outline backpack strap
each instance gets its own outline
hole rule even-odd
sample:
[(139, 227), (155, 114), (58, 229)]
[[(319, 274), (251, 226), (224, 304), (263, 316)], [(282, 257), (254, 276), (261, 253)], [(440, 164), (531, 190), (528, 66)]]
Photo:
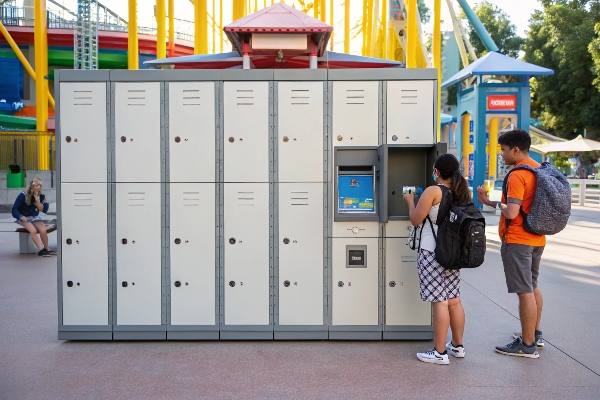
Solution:
[[(534, 168), (528, 165), (524, 164), (517, 166), (513, 167), (506, 175), (503, 181), (502, 189), (502, 193), (505, 200), (508, 204), (508, 179), (511, 173), (517, 170), (527, 170), (535, 174)], [(506, 217), (505, 223), (507, 230), (512, 220), (507, 218)], [(525, 217), (526, 215), (522, 208), (521, 204), (519, 210), (521, 217)]]
[(453, 194), (449, 188), (442, 184), (438, 184), (438, 186), (442, 191), (442, 198), (439, 204), (438, 215), (436, 221), (436, 225), (441, 225), (448, 213), (449, 213), (453, 203)]
[[(426, 220), (428, 220), (434, 237), (434, 239), (437, 243), (437, 236), (435, 232), (431, 218), (427, 214)], [(425, 222), (424, 220), (423, 225)]]

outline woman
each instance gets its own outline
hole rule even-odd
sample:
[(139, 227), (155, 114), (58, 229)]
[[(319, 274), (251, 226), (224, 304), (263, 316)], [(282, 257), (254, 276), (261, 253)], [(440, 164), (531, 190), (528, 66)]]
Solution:
[[(436, 244), (431, 224), (427, 220), (423, 226), (419, 252), (417, 260), (421, 299), (433, 303), (434, 349), (416, 355), (421, 361), (438, 364), (449, 364), (448, 353), (459, 358), (464, 358), (465, 352), (462, 343), (465, 320), (464, 312), (460, 299), (460, 270), (445, 270), (437, 261), (435, 257), (435, 248)], [(415, 208), (414, 199), (414, 194), (407, 194), (403, 196), (408, 204), (410, 219), (413, 226), (420, 226), (428, 215), (437, 234), (437, 227), (436, 223), (442, 195), (442, 185), (450, 189), (455, 202), (463, 204), (471, 201), (471, 195), (466, 181), (460, 173), (458, 160), (452, 154), (445, 154), (438, 157), (434, 164), (433, 171), (433, 180), (438, 184), (425, 189)], [(452, 331), (452, 340), (446, 343), (449, 326)]]
[(39, 248), (38, 256), (48, 257), (52, 255), (56, 255), (56, 252), (50, 250), (48, 243), (48, 237), (44, 223), (38, 215), (40, 211), (47, 213), (49, 206), (45, 199), (45, 195), (41, 193), (42, 191), (42, 181), (35, 177), (31, 182), (27, 192), (21, 192), (18, 196), (12, 208), (12, 215), (16, 218), (16, 222), (25, 228), (30, 234), (35, 244)]

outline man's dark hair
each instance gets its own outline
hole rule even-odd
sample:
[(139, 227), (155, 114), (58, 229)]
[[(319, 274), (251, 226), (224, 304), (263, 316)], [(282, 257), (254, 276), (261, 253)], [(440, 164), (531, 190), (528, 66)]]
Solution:
[(529, 152), (531, 144), (531, 138), (528, 132), (520, 129), (517, 129), (506, 132), (499, 137), (498, 142), (501, 145), (506, 145), (511, 149), (517, 147), (524, 152)]

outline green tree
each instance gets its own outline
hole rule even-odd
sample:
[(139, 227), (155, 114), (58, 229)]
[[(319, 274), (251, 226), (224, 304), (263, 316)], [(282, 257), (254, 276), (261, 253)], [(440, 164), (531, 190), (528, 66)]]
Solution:
[[(473, 10), (479, 18), (486, 29), (499, 49), (501, 53), (517, 59), (524, 43), (524, 39), (517, 35), (515, 25), (511, 23), (509, 15), (501, 9), (487, 1), (483, 1), (475, 6)], [(470, 38), (472, 44), (478, 57), (485, 55), (488, 52), (471, 24), (468, 24), (468, 31)], [(466, 15), (462, 11), (459, 18), (466, 20)]]
[(600, 93), (593, 83), (598, 78), (593, 59), (596, 35), (594, 28), (600, 21), (600, 2), (596, 0), (542, 0), (543, 10), (534, 12), (530, 20), (530, 28), (524, 47), (525, 61), (554, 70), (554, 75), (534, 78), (531, 83), (532, 93), (532, 117), (539, 119), (545, 128), (562, 137), (572, 138), (585, 129), (591, 137), (600, 135)]
[(425, 0), (417, 0), (417, 6), (420, 16), (421, 22), (424, 24), (430, 23), (429, 22), (431, 18), (431, 12), (430, 8), (426, 5)]

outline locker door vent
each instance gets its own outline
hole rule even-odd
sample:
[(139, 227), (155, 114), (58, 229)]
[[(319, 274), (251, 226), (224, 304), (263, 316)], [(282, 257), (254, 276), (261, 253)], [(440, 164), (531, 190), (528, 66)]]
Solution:
[(146, 205), (145, 202), (145, 192), (128, 192), (128, 206), (131, 207), (135, 207), (140, 206), (142, 207)]
[(254, 194), (254, 192), (237, 192), (238, 194), (238, 199), (237, 197), (238, 202), (237, 205), (242, 207), (247, 206), (254, 206), (255, 199)]
[(184, 207), (191, 206), (196, 207), (200, 206), (200, 193), (198, 192), (183, 192), (183, 205)]
[(310, 98), (309, 94), (310, 90), (306, 89), (293, 89), (292, 92), (291, 101), (291, 105), (310, 105)]
[(90, 207), (93, 205), (92, 200), (92, 193), (74, 193), (73, 205), (76, 207), (82, 206), (86, 207)]
[(89, 106), (93, 105), (93, 98), (92, 93), (94, 93), (90, 90), (78, 90), (74, 91), (73, 104), (75, 106)]
[(136, 89), (134, 90), (128, 90), (128, 106), (145, 106), (146, 104), (145, 90), (141, 89)]
[(346, 104), (349, 105), (364, 105), (364, 97), (365, 99), (364, 92), (366, 92), (362, 89), (347, 89), (346, 92)]
[(197, 106), (201, 105), (200, 100), (201, 100), (200, 91), (199, 89), (189, 89), (185, 90), (184, 88), (183, 93), (183, 98), (182, 96), (183, 103), (181, 103), (185, 106), (192, 106), (197, 105)]
[(246, 106), (251, 106), (255, 104), (253, 101), (254, 97), (253, 92), (255, 91), (251, 89), (240, 89), (238, 90), (237, 91), (237, 105)]
[(418, 103), (418, 92), (420, 92), (416, 89), (402, 89), (401, 92), (401, 104), (406, 105), (417, 105)]
[(289, 194), (291, 194), (290, 199), (290, 205), (293, 206), (305, 206), (309, 205), (309, 200), (308, 193), (310, 192), (304, 191), (293, 191)]

